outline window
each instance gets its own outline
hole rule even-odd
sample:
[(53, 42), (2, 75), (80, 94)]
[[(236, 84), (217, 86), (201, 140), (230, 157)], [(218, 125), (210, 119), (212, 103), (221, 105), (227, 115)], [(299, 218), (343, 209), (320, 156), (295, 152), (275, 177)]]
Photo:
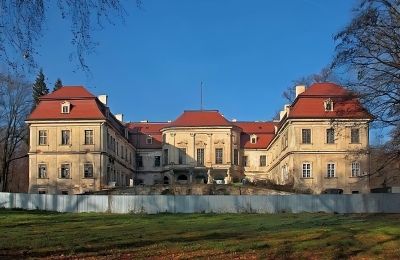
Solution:
[(151, 137), (146, 137), (146, 144), (152, 144), (153, 142), (153, 138)]
[(351, 131), (351, 143), (360, 143), (359, 133), (359, 129), (357, 128), (352, 128)]
[(160, 167), (161, 161), (161, 157), (159, 156), (155, 156), (154, 159), (154, 167)]
[(243, 166), (246, 167), (248, 166), (248, 156), (243, 156)]
[(61, 106), (61, 113), (66, 113), (66, 114), (70, 113), (70, 103), (66, 101), (62, 103)]
[(169, 163), (168, 153), (168, 149), (164, 149), (163, 154), (163, 161), (164, 165), (168, 165)]
[(234, 158), (233, 162), (234, 160), (234, 165), (238, 165), (239, 161), (238, 163), (238, 150), (236, 149), (234, 149), (234, 156), (233, 160)]
[(38, 178), (47, 178), (47, 168), (46, 164), (38, 164)]
[(327, 99), (329, 100), (324, 101), (324, 105), (325, 111), (333, 111), (333, 101), (331, 99)]
[(205, 165), (204, 164), (204, 148), (198, 148), (197, 151), (197, 164), (201, 166)]
[(356, 177), (361, 176), (360, 165), (360, 163), (358, 162), (352, 162), (351, 167), (351, 175), (352, 177)]
[(61, 167), (60, 178), (65, 179), (69, 179), (70, 177), (70, 165), (68, 164), (61, 164)]
[(262, 167), (266, 166), (266, 155), (260, 155), (260, 165), (259, 163), (260, 167)]
[(93, 178), (93, 164), (89, 163), (85, 163), (84, 166), (84, 178)]
[(47, 145), (47, 130), (39, 130), (39, 145)]
[(179, 164), (186, 164), (186, 148), (179, 148)]
[(305, 144), (311, 144), (311, 129), (302, 129), (302, 143)]
[(327, 166), (327, 178), (334, 178), (335, 176), (335, 164), (333, 163), (328, 163)]
[(302, 178), (311, 178), (312, 174), (311, 169), (311, 163), (307, 162), (306, 162), (302, 164)]
[(166, 134), (163, 134), (162, 137), (163, 143), (166, 143)]
[(257, 135), (254, 135), (254, 134), (250, 136), (250, 140), (252, 144), (255, 144), (257, 141)]
[(70, 131), (68, 130), (62, 130), (61, 133), (61, 144), (64, 145), (69, 145), (70, 141)]
[(332, 128), (328, 129), (326, 131), (326, 143), (330, 144), (334, 144), (335, 142), (335, 138), (334, 129)]
[(46, 194), (47, 193), (46, 190), (40, 189), (39, 191), (38, 189), (38, 194)]
[(93, 130), (86, 130), (84, 131), (85, 137), (85, 145), (92, 145), (94, 142), (94, 138), (93, 140), (94, 135), (93, 134)]
[(137, 157), (136, 155), (136, 163), (137, 167), (143, 167), (143, 157), (138, 155)]
[(223, 148), (216, 148), (215, 151), (215, 163), (218, 164), (222, 164), (223, 162)]
[(69, 194), (67, 190), (62, 190), (61, 193), (63, 195), (68, 195)]

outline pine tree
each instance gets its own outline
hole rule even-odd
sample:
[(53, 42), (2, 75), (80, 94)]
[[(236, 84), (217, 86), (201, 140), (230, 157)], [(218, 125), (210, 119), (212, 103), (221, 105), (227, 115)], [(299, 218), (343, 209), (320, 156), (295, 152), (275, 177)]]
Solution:
[(34, 108), (39, 103), (39, 99), (40, 97), (49, 93), (49, 90), (46, 85), (45, 81), (45, 77), (41, 68), (34, 84), (33, 85), (33, 92)]
[(61, 88), (62, 86), (62, 82), (60, 78), (59, 77), (55, 83), (53, 90), (53, 92)]

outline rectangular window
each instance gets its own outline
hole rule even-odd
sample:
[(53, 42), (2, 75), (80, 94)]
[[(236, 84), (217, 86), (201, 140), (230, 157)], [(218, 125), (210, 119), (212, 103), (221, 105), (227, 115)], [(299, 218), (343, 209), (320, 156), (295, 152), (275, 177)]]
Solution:
[(359, 133), (359, 129), (357, 128), (352, 128), (351, 131), (351, 143), (360, 143)]
[(143, 157), (138, 155), (137, 157), (136, 155), (136, 163), (137, 167), (143, 167)]
[(84, 166), (84, 178), (93, 178), (93, 164), (89, 163), (85, 163)]
[(152, 144), (153, 142), (153, 141), (152, 137), (146, 137), (146, 144)]
[(47, 178), (47, 168), (46, 164), (38, 164), (38, 178)]
[(246, 167), (248, 166), (248, 156), (243, 156), (243, 166)]
[(260, 167), (262, 167), (266, 166), (266, 155), (260, 155)]
[(94, 137), (93, 130), (86, 130), (84, 131), (85, 135), (85, 145), (92, 145), (94, 142)]
[(69, 145), (70, 143), (70, 130), (62, 130), (61, 133), (61, 144), (64, 145)]
[(163, 154), (163, 161), (164, 165), (168, 165), (169, 163), (168, 149), (164, 149)]
[(204, 164), (204, 148), (198, 148), (197, 151), (197, 163), (199, 166), (203, 166)]
[(222, 164), (223, 162), (223, 148), (216, 148), (215, 151), (215, 163), (218, 164)]
[(302, 166), (302, 178), (311, 178), (311, 164), (309, 163), (303, 163)]
[(356, 177), (361, 176), (360, 165), (360, 163), (358, 162), (352, 162), (351, 167), (351, 175), (352, 177)]
[(233, 160), (234, 158), (233, 162), (234, 160), (234, 165), (238, 165), (239, 164), (238, 159), (238, 150), (236, 149), (234, 149), (234, 156)]
[(63, 195), (68, 195), (69, 194), (67, 190), (62, 190), (61, 193)]
[(335, 136), (334, 129), (332, 128), (328, 129), (326, 131), (326, 143), (331, 144), (335, 143)]
[(155, 156), (154, 159), (154, 167), (160, 167), (161, 161), (161, 157), (159, 156)]
[(64, 104), (66, 105), (62, 105), (62, 113), (69, 113), (70, 109), (70, 105), (68, 104)]
[(328, 163), (327, 166), (327, 178), (334, 178), (335, 176), (335, 164), (333, 163)]
[(65, 179), (69, 179), (70, 177), (70, 165), (68, 164), (61, 164), (61, 167), (60, 178)]
[(179, 164), (186, 164), (186, 148), (179, 148)]
[(311, 144), (311, 129), (302, 129), (302, 143), (305, 144)]
[(47, 145), (47, 130), (39, 130), (39, 145)]
[(38, 190), (38, 194), (46, 194), (46, 190), (40, 189), (42, 190)]

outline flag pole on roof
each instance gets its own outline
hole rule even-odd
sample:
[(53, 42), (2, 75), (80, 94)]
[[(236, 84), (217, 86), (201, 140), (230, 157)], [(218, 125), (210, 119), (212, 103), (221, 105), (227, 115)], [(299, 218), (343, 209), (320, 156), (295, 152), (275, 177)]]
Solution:
[(203, 108), (203, 83), (201, 80), (200, 91), (200, 109), (202, 112)]

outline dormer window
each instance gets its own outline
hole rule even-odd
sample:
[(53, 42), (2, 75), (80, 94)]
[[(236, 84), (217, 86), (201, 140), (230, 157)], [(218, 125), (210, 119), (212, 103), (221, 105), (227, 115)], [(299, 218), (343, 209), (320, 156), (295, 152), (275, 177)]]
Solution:
[(250, 136), (250, 142), (253, 144), (257, 143), (257, 135), (253, 134), (251, 135)]
[(153, 142), (153, 140), (151, 136), (148, 136), (146, 139), (146, 144), (152, 144)]
[(61, 105), (61, 113), (65, 114), (69, 114), (70, 112), (70, 103), (68, 101), (64, 101)]
[(330, 99), (328, 99), (324, 101), (325, 112), (326, 111), (333, 111), (333, 107), (334, 105), (332, 100)]

